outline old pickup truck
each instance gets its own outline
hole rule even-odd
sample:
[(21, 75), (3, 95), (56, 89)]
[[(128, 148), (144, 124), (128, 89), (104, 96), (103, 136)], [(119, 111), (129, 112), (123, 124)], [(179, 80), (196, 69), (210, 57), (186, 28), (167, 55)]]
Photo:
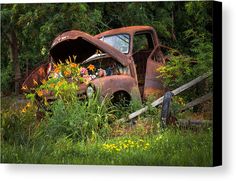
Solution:
[[(35, 86), (33, 82), (35, 80), (40, 83), (43, 79), (47, 79), (51, 70), (51, 64), (63, 60), (72, 55), (77, 55), (76, 63), (83, 65), (90, 64), (97, 65), (97, 69), (101, 68), (107, 71), (104, 76), (91, 80), (89, 84), (80, 84), (78, 92), (78, 96), (83, 95), (89, 97), (97, 91), (99, 91), (101, 97), (110, 96), (115, 103), (123, 98), (128, 102), (133, 99), (144, 100), (150, 95), (157, 97), (157, 98), (163, 95), (164, 88), (161, 80), (157, 78), (158, 76), (157, 68), (165, 64), (165, 58), (161, 50), (157, 34), (153, 27), (147, 26), (130, 26), (106, 31), (95, 36), (76, 30), (67, 31), (60, 34), (52, 41), (48, 60), (44, 63), (32, 71), (32, 72), (24, 81), (23, 86), (30, 88)], [(47, 99), (53, 99), (53, 97), (48, 96)]]

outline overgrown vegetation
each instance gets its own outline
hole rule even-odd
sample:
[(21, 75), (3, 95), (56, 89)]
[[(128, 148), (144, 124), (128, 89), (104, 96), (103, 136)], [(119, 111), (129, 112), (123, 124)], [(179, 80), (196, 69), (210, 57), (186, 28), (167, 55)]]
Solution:
[[(98, 164), (121, 165), (170, 165), (193, 166), (212, 166), (212, 127), (201, 127), (195, 130), (183, 129), (176, 127), (170, 127), (165, 130), (160, 129), (160, 109), (150, 107), (150, 101), (145, 102), (150, 108), (146, 113), (138, 117), (134, 124), (126, 123), (121, 123), (117, 120), (144, 106), (137, 102), (131, 102), (130, 107), (113, 106), (108, 99), (101, 100), (96, 96), (84, 101), (77, 99), (78, 85), (75, 83), (87, 81), (81, 75), (81, 67), (71, 62), (63, 65), (56, 65), (55, 72), (59, 69), (63, 73), (63, 77), (43, 80), (42, 85), (35, 88), (33, 93), (27, 94), (28, 100), (17, 97), (1, 97), (1, 162), (6, 163)], [(56, 35), (67, 29), (78, 29), (94, 35), (108, 29), (133, 25), (151, 25), (156, 29), (162, 44), (172, 47), (172, 51), (166, 52), (170, 59), (165, 66), (160, 69), (165, 85), (172, 89), (181, 85), (203, 73), (212, 71), (212, 34), (211, 29), (212, 21), (211, 16), (212, 2), (151, 2), (141, 3), (88, 3), (66, 4), (21, 4), (1, 5), (1, 31), (2, 35), (1, 54), (1, 95), (7, 95), (13, 92), (18, 93), (21, 80), (39, 62), (47, 58), (50, 43)], [(191, 91), (182, 96), (173, 98), (172, 111), (178, 117), (184, 116), (184, 113), (178, 113), (179, 109), (185, 105), (186, 101), (203, 93), (196, 91)], [(36, 120), (37, 107), (34, 103), (35, 98), (40, 98), (47, 110), (41, 110), (44, 115), (42, 120)], [(42, 98), (46, 90), (53, 93), (57, 100), (50, 102)], [(212, 84), (210, 81), (202, 86), (202, 91), (211, 89)], [(192, 112), (187, 113), (193, 116)]]
[[(36, 121), (35, 116), (36, 110), (33, 104), (26, 102), (13, 111), (11, 107), (5, 107), (1, 112), (1, 122), (2, 126), (1, 131), (1, 162), (6, 163), (33, 163), (82, 164), (127, 165), (171, 165), (194, 166), (212, 166), (212, 131), (210, 127), (204, 128), (199, 128), (194, 133), (192, 130), (184, 129), (169, 128), (165, 130), (161, 130), (159, 121), (160, 115), (156, 109), (151, 110), (144, 115), (138, 118), (136, 125), (132, 125), (128, 123), (118, 123), (115, 115), (124, 115), (129, 113), (128, 110), (125, 112), (114, 107), (110, 107), (110, 103), (106, 101), (100, 103), (96, 97), (87, 101), (72, 101), (67, 105), (60, 99), (56, 101), (50, 106), (51, 110), (42, 121)], [(1, 101), (10, 101), (6, 99)]]
[[(211, 127), (203, 127), (193, 131), (190, 129), (169, 128), (163, 131), (160, 127), (160, 109), (151, 109), (146, 113), (138, 118), (135, 125), (128, 123), (122, 123), (118, 122), (118, 118), (125, 116), (132, 110), (135, 110), (142, 105), (133, 102), (128, 109), (111, 106), (110, 102), (106, 99), (101, 102), (95, 97), (86, 101), (81, 101), (77, 99), (70, 99), (69, 102), (59, 99), (48, 105), (50, 110), (41, 121), (36, 120), (36, 107), (31, 101), (21, 101), (17, 103), (18, 99), (7, 98), (2, 99), (3, 106), (1, 112), (1, 163), (39, 163), (62, 164), (88, 164), (121, 165), (162, 165), (203, 166), (212, 166), (212, 132)], [(176, 97), (174, 103), (174, 108), (184, 104), (182, 99)], [(14, 104), (9, 103), (14, 102)]]
[[(174, 60), (169, 62), (170, 69), (173, 65), (179, 75), (177, 82), (181, 83), (185, 78), (192, 79), (203, 72), (212, 65), (212, 2), (206, 2), (202, 1), (198, 2), (163, 2), (107, 3), (96, 3), (34, 4), (10, 4), (1, 6), (1, 39), (1, 91), (4, 95), (10, 92), (19, 92), (19, 86), (17, 86), (35, 65), (48, 58), (48, 53), (52, 40), (60, 33), (65, 30), (76, 29), (95, 35), (109, 29), (134, 25), (149, 25), (155, 28), (162, 44), (173, 48), (181, 52), (181, 56), (177, 57), (170, 57)], [(186, 72), (182, 69), (175, 67), (174, 62), (179, 64), (182, 58), (187, 61), (183, 64)], [(167, 66), (164, 76), (167, 80), (166, 84), (169, 84), (169, 77), (166, 75), (170, 72)], [(192, 60), (198, 63), (196, 67), (190, 71), (192, 64)]]
[(56, 138), (62, 136), (60, 135), (65, 135), (75, 140), (79, 140), (84, 141), (94, 139), (98, 137), (104, 138), (108, 137), (111, 130), (109, 123), (114, 121), (115, 117), (114, 118), (112, 107), (108, 106), (107, 100), (105, 98), (100, 104), (97, 97), (93, 98), (95, 99), (90, 99), (86, 102), (79, 101), (74, 99), (74, 100), (67, 103), (60, 99), (56, 100), (50, 108), (51, 112), (47, 113), (45, 120), (42, 124), (40, 128), (40, 133), (42, 136), (46, 136), (50, 139)]

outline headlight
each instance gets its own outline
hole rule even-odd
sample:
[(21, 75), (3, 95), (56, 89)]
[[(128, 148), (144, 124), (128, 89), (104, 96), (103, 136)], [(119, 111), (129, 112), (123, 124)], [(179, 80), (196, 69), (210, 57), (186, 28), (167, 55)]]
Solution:
[(93, 87), (92, 86), (88, 86), (86, 92), (86, 93), (89, 99), (90, 98), (93, 96), (94, 92), (95, 92)]

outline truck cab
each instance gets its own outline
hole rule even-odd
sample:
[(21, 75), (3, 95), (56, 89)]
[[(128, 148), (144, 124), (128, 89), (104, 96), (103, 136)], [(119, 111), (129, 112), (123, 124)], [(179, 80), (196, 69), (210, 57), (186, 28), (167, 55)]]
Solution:
[(140, 93), (142, 99), (146, 99), (150, 95), (158, 98), (163, 94), (164, 88), (161, 79), (157, 78), (159, 74), (157, 69), (165, 64), (165, 58), (161, 50), (160, 45), (157, 34), (154, 28), (149, 26), (131, 26), (129, 27), (125, 27), (106, 31), (95, 36), (97, 38), (112, 46), (125, 55), (131, 59), (130, 70), (131, 70), (131, 74), (135, 79), (137, 81)]

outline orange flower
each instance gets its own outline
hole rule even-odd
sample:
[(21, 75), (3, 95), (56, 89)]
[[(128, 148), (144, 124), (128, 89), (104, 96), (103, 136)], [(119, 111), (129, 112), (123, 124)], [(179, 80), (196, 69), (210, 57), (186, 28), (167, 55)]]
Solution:
[(87, 68), (92, 71), (94, 71), (95, 67), (94, 65), (90, 64)]
[(57, 66), (54, 70), (55, 73), (59, 73), (60, 72), (60, 68), (58, 67)]
[(73, 68), (76, 68), (77, 66), (77, 64), (73, 63), (72, 63), (69, 65)]
[(43, 96), (43, 92), (40, 90), (38, 91), (37, 92), (37, 93), (39, 97)]
[(71, 71), (66, 71), (68, 70), (64, 71), (64, 75), (66, 76), (70, 76), (71, 75)]

